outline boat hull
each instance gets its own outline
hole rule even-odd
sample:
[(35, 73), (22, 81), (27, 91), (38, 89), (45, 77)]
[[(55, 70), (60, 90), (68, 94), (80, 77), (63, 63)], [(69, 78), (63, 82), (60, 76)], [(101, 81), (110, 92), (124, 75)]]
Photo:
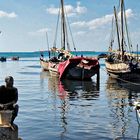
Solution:
[(2, 62), (6, 62), (6, 57), (0, 57), (0, 61)]
[[(99, 66), (100, 68), (98, 60), (96, 58), (80, 57), (74, 57), (72, 58), (71, 58), (64, 62), (61, 62), (59, 65), (58, 70), (60, 74), (59, 78), (62, 79), (71, 79), (82, 80), (86, 80), (91, 79), (92, 75), (93, 77), (94, 75), (99, 73)], [(84, 61), (89, 64), (82, 64), (81, 66), (81, 62), (83, 61)]]
[(122, 63), (110, 63), (106, 61), (105, 64), (107, 71), (107, 72), (109, 75), (110, 76), (113, 78), (117, 78), (128, 79), (136, 78), (140, 77), (140, 69), (138, 68), (130, 68), (130, 64)]
[(43, 71), (49, 71), (49, 61), (45, 61), (44, 59), (40, 59), (40, 64)]
[(19, 59), (19, 57), (17, 56), (15, 56), (11, 58), (11, 60), (16, 61), (20, 60)]
[(78, 67), (74, 67), (74, 68), (69, 69), (65, 77), (65, 78), (70, 79), (84, 80), (88, 80), (92, 78), (91, 77), (95, 75), (95, 73), (96, 75), (98, 71), (98, 67), (95, 67), (91, 69), (90, 70)]
[(50, 61), (48, 65), (48, 69), (50, 73), (51, 76), (59, 77), (58, 67), (59, 63), (57, 62), (52, 62)]

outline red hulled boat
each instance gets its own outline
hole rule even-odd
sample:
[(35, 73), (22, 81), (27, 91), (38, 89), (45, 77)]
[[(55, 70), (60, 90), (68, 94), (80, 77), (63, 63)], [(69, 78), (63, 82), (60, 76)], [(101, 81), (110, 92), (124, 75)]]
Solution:
[(59, 63), (58, 67), (59, 77), (61, 79), (67, 78), (68, 79), (86, 80), (90, 79), (90, 78), (96, 74), (99, 74), (99, 69), (100, 67), (99, 62), (97, 58), (89, 57), (73, 57), (63, 62)]

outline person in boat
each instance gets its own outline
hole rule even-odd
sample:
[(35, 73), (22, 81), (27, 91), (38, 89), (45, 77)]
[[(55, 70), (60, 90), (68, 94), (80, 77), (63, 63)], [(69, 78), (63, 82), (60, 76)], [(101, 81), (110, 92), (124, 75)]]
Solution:
[(12, 125), (18, 113), (18, 108), (20, 107), (16, 104), (18, 100), (18, 92), (17, 88), (16, 88), (13, 86), (14, 82), (14, 80), (12, 76), (9, 76), (5, 78), (5, 81), (6, 85), (4, 85), (0, 86), (0, 110), (12, 110), (12, 116), (11, 123)]
[(131, 58), (129, 65), (132, 70), (133, 70), (137, 69), (137, 65), (138, 65), (137, 61), (132, 57)]
[(114, 57), (114, 54), (110, 54), (109, 56), (108, 54), (107, 61), (110, 62), (114, 62), (113, 55)]
[(50, 58), (50, 60), (48, 61), (53, 62), (59, 62), (58, 58), (54, 56), (55, 57)]
[(88, 63), (89, 65), (89, 61), (87, 60), (82, 59), (78, 65), (76, 66), (83, 68), (88, 68), (89, 67)]
[(42, 60), (44, 60), (44, 56), (43, 52), (40, 52), (40, 60), (44, 61)]
[(59, 60), (63, 58), (65, 54), (62, 52), (60, 54), (59, 52), (58, 58)]
[(60, 54), (59, 52), (58, 59), (58, 60), (63, 61), (68, 60), (70, 56), (68, 53), (65, 53), (61, 52)]

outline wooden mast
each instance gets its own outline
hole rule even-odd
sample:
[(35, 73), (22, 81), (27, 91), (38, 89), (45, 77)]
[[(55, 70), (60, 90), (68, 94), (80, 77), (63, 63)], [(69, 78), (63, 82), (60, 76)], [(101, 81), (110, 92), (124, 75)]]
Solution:
[(118, 24), (118, 20), (116, 12), (116, 9), (114, 5), (114, 13), (116, 22), (117, 34), (118, 42), (119, 48), (119, 52), (121, 49), (120, 42), (119, 31)]
[(64, 7), (64, 2), (65, 1), (61, 0), (61, 11), (62, 9), (61, 13), (62, 12), (61, 16), (62, 28), (62, 35), (63, 33), (62, 38), (62, 47), (65, 51), (65, 44), (66, 40), (65, 33), (65, 20)]
[(48, 35), (46, 31), (46, 38), (48, 49), (48, 53), (50, 59), (50, 50), (49, 46)]
[(122, 36), (121, 41), (121, 47), (122, 55), (122, 59), (123, 61), (124, 49), (124, 34), (123, 21), (124, 20), (123, 17), (124, 12), (123, 14), (124, 8), (124, 0), (121, 0), (121, 32)]

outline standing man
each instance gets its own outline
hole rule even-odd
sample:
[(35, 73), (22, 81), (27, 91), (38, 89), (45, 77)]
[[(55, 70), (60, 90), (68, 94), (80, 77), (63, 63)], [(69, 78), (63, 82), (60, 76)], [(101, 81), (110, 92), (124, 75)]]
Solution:
[(17, 88), (13, 87), (14, 81), (13, 77), (11, 76), (9, 76), (5, 78), (6, 85), (4, 85), (0, 86), (0, 110), (12, 110), (13, 112), (11, 122), (12, 125), (14, 121), (14, 120), (16, 117), (18, 113), (18, 108), (20, 107), (16, 104), (18, 100), (18, 92)]

